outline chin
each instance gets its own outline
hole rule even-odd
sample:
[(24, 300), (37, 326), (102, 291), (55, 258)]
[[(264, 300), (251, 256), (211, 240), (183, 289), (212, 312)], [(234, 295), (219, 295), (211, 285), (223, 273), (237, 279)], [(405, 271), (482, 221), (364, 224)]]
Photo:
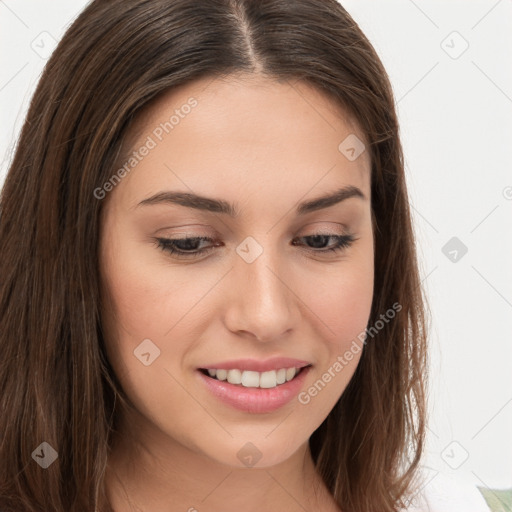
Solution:
[[(292, 446), (288, 445), (282, 435), (276, 435), (272, 440), (267, 431), (259, 437), (249, 436), (245, 438), (238, 438), (231, 440), (225, 450), (212, 454), (214, 459), (223, 464), (237, 468), (255, 468), (260, 469), (272, 467), (281, 464), (290, 458), (307, 440), (306, 438), (303, 443), (296, 443)], [(286, 435), (286, 439), (297, 439), (297, 436)]]

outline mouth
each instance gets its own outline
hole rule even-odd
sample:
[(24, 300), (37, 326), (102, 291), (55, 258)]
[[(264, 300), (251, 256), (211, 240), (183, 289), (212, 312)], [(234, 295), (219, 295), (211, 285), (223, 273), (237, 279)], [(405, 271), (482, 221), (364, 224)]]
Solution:
[(235, 369), (229, 369), (197, 368), (196, 374), (211, 397), (232, 408), (237, 409), (245, 413), (259, 414), (276, 412), (286, 405), (292, 402), (298, 395), (305, 384), (305, 380), (312, 367), (311, 363), (299, 368), (293, 367), (286, 369), (282, 368), (263, 372)]
[(261, 372), (236, 369), (211, 369), (199, 368), (200, 372), (207, 377), (214, 380), (228, 383), (235, 386), (241, 387), (252, 388), (269, 389), (281, 386), (297, 378), (303, 372), (312, 365), (311, 364), (301, 367), (280, 368), (280, 369)]

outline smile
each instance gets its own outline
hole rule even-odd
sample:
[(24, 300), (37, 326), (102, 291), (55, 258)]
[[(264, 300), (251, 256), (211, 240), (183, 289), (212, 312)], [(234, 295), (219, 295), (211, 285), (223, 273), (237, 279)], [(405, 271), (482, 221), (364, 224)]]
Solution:
[(198, 369), (196, 373), (210, 395), (223, 404), (247, 413), (257, 414), (274, 412), (283, 407), (294, 399), (303, 388), (305, 379), (311, 369), (311, 365), (300, 368), (284, 368), (262, 372), (234, 369), (227, 370), (223, 369)]

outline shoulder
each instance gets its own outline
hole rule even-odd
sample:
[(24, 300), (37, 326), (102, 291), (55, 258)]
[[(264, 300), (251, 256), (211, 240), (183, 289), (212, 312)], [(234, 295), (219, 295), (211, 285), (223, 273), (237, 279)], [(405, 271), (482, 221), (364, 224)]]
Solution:
[(437, 473), (424, 483), (420, 490), (411, 502), (410, 506), (403, 512), (491, 512), (483, 496), (476, 486), (462, 481), (441, 473)]

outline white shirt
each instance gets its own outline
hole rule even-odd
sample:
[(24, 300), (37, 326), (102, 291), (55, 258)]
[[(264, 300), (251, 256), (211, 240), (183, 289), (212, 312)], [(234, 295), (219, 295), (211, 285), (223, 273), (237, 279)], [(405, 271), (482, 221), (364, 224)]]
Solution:
[(406, 510), (408, 512), (491, 512), (483, 496), (476, 486), (466, 483), (442, 473), (439, 473), (428, 481), (419, 494), (421, 495), (415, 498)]

